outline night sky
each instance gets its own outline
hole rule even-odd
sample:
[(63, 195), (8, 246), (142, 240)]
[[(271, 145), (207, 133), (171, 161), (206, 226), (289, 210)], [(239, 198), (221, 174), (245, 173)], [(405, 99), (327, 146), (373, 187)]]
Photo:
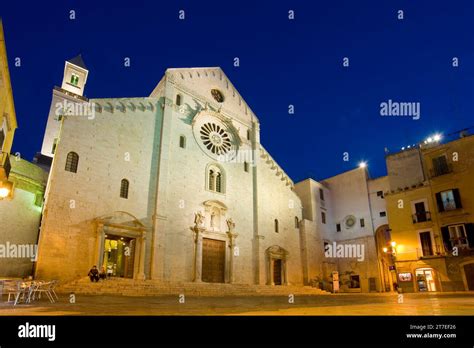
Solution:
[[(261, 143), (295, 182), (310, 176), (322, 179), (356, 167), (359, 161), (367, 160), (372, 178), (385, 174), (384, 147), (395, 153), (403, 146), (419, 142), (435, 132), (447, 133), (474, 125), (474, 1), (420, 1), (422, 0), (324, 1), (76, 1), (1, 1), (0, 15), (3, 19), (13, 89), (19, 127), (14, 140), (13, 150), (29, 160), (40, 150), (54, 85), (61, 85), (64, 61), (81, 53), (90, 71), (85, 96), (92, 98), (148, 96), (169, 67), (221, 67), (261, 121)], [(402, 102), (420, 102), (422, 115), (418, 121), (408, 117), (380, 117), (380, 103), (390, 100)], [(76, 20), (69, 20), (69, 10), (76, 10)], [(288, 10), (295, 10), (295, 20), (288, 20)], [(124, 67), (124, 57), (131, 58), (131, 68)], [(240, 57), (240, 67), (233, 67), (233, 57)], [(295, 105), (295, 115), (288, 114), (288, 104)], [(186, 20), (178, 20), (178, 12), (185, 10)], [(459, 67), (452, 67), (453, 56), (459, 58)], [(21, 67), (14, 67), (15, 57), (21, 57)], [(404, 20), (398, 20), (398, 10), (404, 10)], [(343, 67), (343, 57), (349, 57), (349, 67)], [(343, 162), (343, 152), (349, 152), (350, 160)]]

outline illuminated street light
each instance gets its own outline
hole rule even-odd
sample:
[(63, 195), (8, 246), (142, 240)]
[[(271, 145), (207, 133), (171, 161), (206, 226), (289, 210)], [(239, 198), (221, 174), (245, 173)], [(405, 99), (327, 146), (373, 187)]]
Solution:
[(392, 241), (391, 244), (392, 247), (395, 247), (396, 246), (396, 242), (394, 241)]
[(363, 168), (367, 167), (367, 162), (363, 161), (362, 160), (359, 164), (359, 168)]
[(388, 250), (388, 248), (386, 247), (385, 248), (384, 246), (383, 251), (385, 254)]
[(433, 140), (437, 142), (438, 142), (440, 141), (442, 137), (441, 134), (436, 134), (433, 136)]
[(0, 187), (0, 198), (5, 198), (9, 195), (10, 191), (8, 188), (6, 188), (2, 187), (1, 189)]

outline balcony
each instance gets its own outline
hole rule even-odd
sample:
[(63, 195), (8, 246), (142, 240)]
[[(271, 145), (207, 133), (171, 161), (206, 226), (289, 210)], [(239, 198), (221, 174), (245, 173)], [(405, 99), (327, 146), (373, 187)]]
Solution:
[(446, 163), (445, 165), (434, 167), (430, 169), (430, 177), (432, 178), (437, 177), (448, 174), (453, 172), (453, 168), (452, 163)]
[(3, 181), (8, 179), (11, 169), (11, 165), (10, 161), (9, 154), (5, 152), (0, 152), (0, 181)]
[(429, 211), (425, 211), (423, 212), (419, 212), (412, 215), (413, 224), (431, 221), (431, 214)]

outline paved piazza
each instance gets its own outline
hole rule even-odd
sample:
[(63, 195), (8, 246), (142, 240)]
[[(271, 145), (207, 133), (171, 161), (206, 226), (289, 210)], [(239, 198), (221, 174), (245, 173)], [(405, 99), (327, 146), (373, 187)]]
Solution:
[(179, 296), (147, 297), (101, 296), (76, 295), (76, 303), (70, 305), (67, 294), (60, 294), (60, 300), (54, 304), (50, 304), (45, 298), (30, 305), (21, 304), (15, 307), (5, 302), (0, 302), (0, 315), (152, 315), (390, 315), (474, 315), (474, 293), (407, 294), (403, 295), (403, 303), (398, 303), (398, 294), (339, 294), (308, 296), (295, 296), (293, 304), (288, 303), (288, 297), (277, 296), (261, 297), (185, 297), (185, 303), (179, 303)]

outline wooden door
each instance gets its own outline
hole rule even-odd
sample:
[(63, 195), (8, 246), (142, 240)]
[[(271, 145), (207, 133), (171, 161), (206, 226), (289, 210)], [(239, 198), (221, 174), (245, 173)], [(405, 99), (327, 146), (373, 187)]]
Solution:
[(225, 283), (225, 248), (226, 244), (225, 241), (216, 240), (205, 238), (203, 238), (202, 251), (202, 281), (206, 282), (215, 283)]
[(281, 285), (282, 283), (282, 260), (280, 259), (275, 259), (274, 262), (273, 272), (273, 276), (274, 284), (277, 285)]

